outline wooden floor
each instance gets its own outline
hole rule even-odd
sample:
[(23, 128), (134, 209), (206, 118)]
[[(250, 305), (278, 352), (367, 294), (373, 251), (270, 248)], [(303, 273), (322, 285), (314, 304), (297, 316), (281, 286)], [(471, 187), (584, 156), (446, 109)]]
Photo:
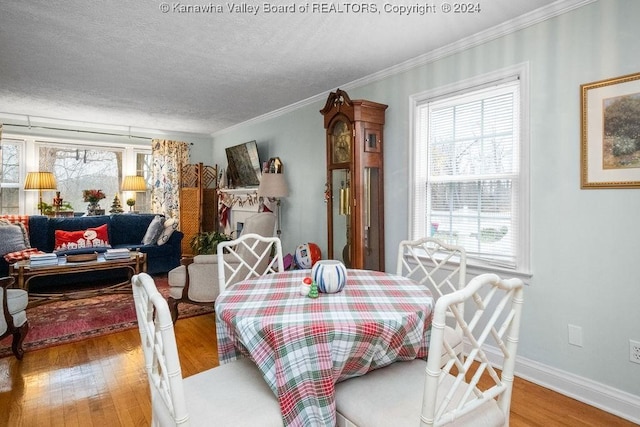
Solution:
[[(150, 410), (149, 393), (137, 329), (131, 330), (79, 342), (26, 353), (21, 363), (11, 356), (0, 359), (0, 426), (94, 426), (98, 427), (150, 425)], [(636, 425), (622, 419), (523, 380), (516, 377), (512, 401), (511, 426), (631, 426)], [(176, 325), (176, 334), (183, 375), (188, 376), (215, 366), (217, 361), (214, 314), (179, 320)]]

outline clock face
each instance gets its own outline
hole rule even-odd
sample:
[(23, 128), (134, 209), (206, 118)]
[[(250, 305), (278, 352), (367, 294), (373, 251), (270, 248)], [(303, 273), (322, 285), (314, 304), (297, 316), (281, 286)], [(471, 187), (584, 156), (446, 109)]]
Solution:
[(338, 121), (335, 125), (333, 129), (331, 141), (332, 141), (332, 159), (334, 163), (338, 163), (349, 162), (351, 158), (351, 133), (346, 123), (342, 121)]

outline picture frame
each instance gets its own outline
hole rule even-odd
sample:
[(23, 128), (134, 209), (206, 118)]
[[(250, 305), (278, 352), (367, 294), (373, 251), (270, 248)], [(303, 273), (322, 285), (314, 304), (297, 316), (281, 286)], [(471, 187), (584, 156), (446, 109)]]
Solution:
[(581, 85), (581, 189), (628, 188), (640, 188), (640, 72), (610, 79), (598, 81)]

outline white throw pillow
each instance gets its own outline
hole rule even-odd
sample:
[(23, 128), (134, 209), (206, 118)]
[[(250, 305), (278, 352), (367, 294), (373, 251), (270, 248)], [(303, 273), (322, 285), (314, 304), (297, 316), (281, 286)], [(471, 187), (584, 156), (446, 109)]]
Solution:
[(161, 215), (156, 215), (153, 219), (149, 225), (147, 230), (142, 240), (142, 244), (147, 245), (155, 244), (163, 230), (164, 221), (164, 217), (160, 216)]
[(157, 241), (157, 245), (163, 245), (168, 241), (172, 234), (178, 227), (178, 223), (175, 218), (169, 218), (165, 220), (163, 229)]

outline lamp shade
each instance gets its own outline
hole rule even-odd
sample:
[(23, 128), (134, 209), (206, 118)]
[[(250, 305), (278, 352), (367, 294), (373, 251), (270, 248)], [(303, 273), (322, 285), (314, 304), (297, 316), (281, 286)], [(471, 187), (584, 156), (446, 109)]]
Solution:
[(125, 176), (124, 180), (122, 184), (122, 191), (126, 191), (143, 192), (147, 191), (146, 182), (142, 176)]
[(55, 190), (57, 187), (55, 178), (52, 172), (28, 172), (25, 181), (24, 190)]
[(288, 189), (283, 173), (263, 173), (260, 182), (257, 192), (258, 197), (279, 198), (288, 196)]

